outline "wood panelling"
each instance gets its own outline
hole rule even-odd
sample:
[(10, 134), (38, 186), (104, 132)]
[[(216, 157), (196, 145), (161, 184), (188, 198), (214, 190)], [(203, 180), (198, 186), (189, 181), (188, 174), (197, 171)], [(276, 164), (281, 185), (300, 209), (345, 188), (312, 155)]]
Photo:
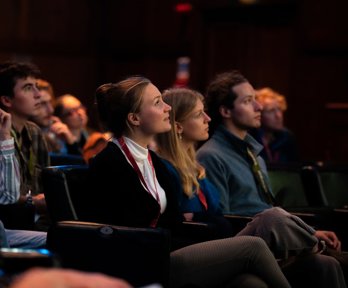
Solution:
[[(113, 81), (130, 74), (144, 74), (163, 90), (172, 84), (175, 79), (177, 56), (186, 55), (191, 56), (191, 86), (203, 92), (209, 81), (216, 73), (235, 68), (241, 70), (255, 87), (270, 86), (287, 96), (289, 106), (286, 116), (286, 124), (297, 136), (303, 160), (348, 160), (346, 149), (348, 114), (344, 111), (327, 110), (325, 104), (333, 102), (348, 102), (348, 18), (346, 14), (348, 1), (301, 0), (257, 0), (256, 5), (242, 6), (238, 0), (191, 0), (194, 9), (186, 15), (176, 13), (173, 6), (180, 0), (51, 0), (0, 0), (0, 61), (13, 59), (34, 61), (41, 69), (45, 77), (52, 82), (57, 94), (72, 93), (82, 99), (93, 112), (93, 95), (96, 87), (103, 83)], [(91, 112), (91, 123), (96, 123), (95, 114)]]

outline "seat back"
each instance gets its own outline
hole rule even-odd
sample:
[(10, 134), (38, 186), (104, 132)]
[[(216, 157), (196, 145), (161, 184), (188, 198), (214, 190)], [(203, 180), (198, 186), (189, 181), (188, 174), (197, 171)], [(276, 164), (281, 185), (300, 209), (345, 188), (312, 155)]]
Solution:
[[(329, 189), (329, 185), (341, 184), (344, 192), (344, 180), (348, 181), (346, 177), (340, 180), (340, 183), (330, 183), (329, 180), (338, 179), (339, 175), (342, 177), (343, 170), (338, 173), (333, 170), (329, 171), (328, 167), (319, 167), (315, 165), (309, 165), (304, 165), (292, 166), (274, 167), (270, 166), (270, 180), (273, 185), (275, 180), (279, 181), (279, 187), (285, 187), (286, 195), (283, 199), (278, 197), (278, 201), (280, 205), (293, 214), (300, 217), (308, 224), (319, 230), (327, 230), (334, 231), (340, 239), (343, 247), (347, 250), (348, 244), (348, 235), (345, 223), (348, 219), (348, 209), (334, 209), (329, 195), (334, 198), (333, 193), (339, 193), (337, 189), (336, 192), (333, 187)], [(274, 179), (275, 176), (283, 175), (281, 177)], [(281, 202), (279, 199), (284, 200), (289, 202)]]
[(327, 207), (328, 203), (322, 187), (321, 179), (319, 175), (317, 167), (314, 165), (304, 165), (300, 163), (295, 163), (291, 165), (270, 165), (268, 168), (270, 181), (274, 195), (279, 205), (286, 208), (307, 207)]
[(78, 155), (62, 154), (50, 152), (49, 154), (50, 160), (50, 164), (51, 166), (68, 165), (85, 165), (86, 163), (84, 160), (82, 156)]
[(159, 283), (166, 287), (168, 283), (169, 275), (170, 243), (170, 235), (168, 231), (160, 228), (137, 228), (117, 226), (94, 223), (74, 221), (63, 221), (57, 223), (49, 228), (47, 239), (47, 244), (50, 250), (60, 256), (60, 261), (63, 267), (76, 269), (86, 271), (101, 272), (109, 275), (122, 278), (130, 282), (133, 286), (138, 287), (153, 283)]
[(79, 217), (79, 208), (84, 198), (84, 192), (86, 188), (86, 179), (89, 167), (85, 165), (64, 165), (47, 167), (42, 171), (42, 176), (48, 212), (53, 220), (48, 232), (47, 241), (48, 248), (57, 255), (63, 267), (87, 271), (99, 272), (125, 279), (135, 286), (141, 286), (156, 282), (167, 285), (169, 268), (170, 233), (163, 229), (126, 227), (78, 221)]
[(81, 196), (85, 188), (85, 181), (88, 170), (88, 165), (63, 165), (61, 166), (52, 166), (44, 168), (42, 172), (42, 181), (48, 212), (53, 223), (64, 220), (79, 220), (78, 212), (74, 205)]
[(302, 166), (301, 175), (301, 176), (307, 200), (309, 206), (316, 207), (326, 207), (328, 206), (328, 202), (323, 188), (321, 178), (318, 171), (317, 167), (312, 165), (308, 165), (303, 167)]
[(318, 167), (320, 177), (323, 191), (327, 199), (329, 205), (336, 208), (341, 208), (348, 209), (348, 164), (324, 164)]
[(35, 207), (32, 205), (27, 205), (26, 203), (18, 202), (14, 204), (0, 205), (0, 219), (3, 223), (6, 228), (8, 229), (31, 230), (35, 229)]
[(294, 207), (304, 207), (308, 206), (308, 203), (303, 182), (301, 175), (301, 165), (268, 165), (268, 173), (272, 190), (276, 200), (279, 205), (285, 208)]

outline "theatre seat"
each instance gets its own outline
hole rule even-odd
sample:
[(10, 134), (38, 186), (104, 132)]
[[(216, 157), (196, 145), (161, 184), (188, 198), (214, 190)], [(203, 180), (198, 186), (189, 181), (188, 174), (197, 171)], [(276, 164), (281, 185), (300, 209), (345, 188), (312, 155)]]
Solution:
[(156, 228), (139, 228), (108, 225), (101, 223), (95, 223), (79, 221), (79, 204), (83, 199), (88, 166), (83, 165), (64, 165), (47, 167), (43, 171), (42, 176), (48, 212), (53, 220), (48, 232), (47, 241), (48, 248), (59, 257), (60, 262), (63, 267), (87, 271), (101, 272), (112, 276), (121, 277), (137, 287), (157, 282), (163, 285), (167, 285), (169, 268), (170, 234), (167, 230)]
[[(93, 215), (93, 211), (86, 211), (89, 206), (84, 204), (86, 184), (88, 165), (61, 165), (57, 166), (46, 167), (42, 172), (42, 177), (48, 211), (51, 217), (52, 223), (56, 223), (60, 221), (72, 220), (76, 221), (87, 220), (82, 215)], [(176, 233), (174, 238), (172, 240), (172, 250), (184, 247), (192, 244), (215, 239), (217, 238), (215, 226), (213, 223), (193, 222), (187, 222), (185, 221), (181, 223), (180, 232)], [(89, 217), (88, 220), (94, 221), (94, 220)]]
[(48, 232), (48, 247), (60, 257), (63, 266), (82, 270), (103, 272), (107, 274), (124, 278), (135, 286), (145, 285), (146, 283), (157, 282), (164, 284), (167, 280), (169, 257), (169, 249), (176, 249), (199, 242), (215, 239), (213, 224), (194, 222), (183, 222), (179, 233), (172, 239), (168, 231), (161, 229), (127, 227), (85, 222), (81, 215), (87, 214), (84, 210), (88, 206), (83, 204), (88, 167), (87, 165), (62, 165), (43, 168), (42, 177), (48, 211), (53, 223)]
[(308, 206), (308, 203), (306, 195), (304, 186), (302, 181), (301, 172), (302, 167), (301, 166), (269, 165), (268, 168), (268, 173), (273, 193), (278, 204), (279, 204), (284, 208), (300, 207), (304, 207)]
[[(348, 248), (348, 233), (345, 224), (348, 220), (348, 209), (338, 209), (333, 206), (333, 201), (329, 193), (335, 193), (335, 191), (329, 189), (330, 183), (335, 184), (332, 180), (340, 174), (338, 174), (334, 177), (332, 172), (323, 167), (318, 167), (316, 164), (310, 165), (299, 163), (295, 165), (269, 165), (268, 170), (272, 188), (279, 205), (288, 211), (298, 216), (317, 229), (324, 230), (330, 230), (335, 231), (343, 243), (343, 247)], [(344, 183), (343, 178), (340, 183)], [(334, 189), (334, 184), (330, 189)]]
[(50, 164), (51, 166), (66, 165), (85, 165), (86, 163), (84, 160), (82, 156), (78, 155), (62, 154), (50, 152), (49, 155), (50, 160)]
[(170, 233), (166, 230), (158, 228), (139, 228), (118, 226), (95, 223), (76, 221), (61, 221), (50, 227), (47, 238), (47, 243), (49, 250), (58, 255), (62, 267), (88, 271), (99, 272), (124, 279), (131, 283), (135, 288), (153, 283), (159, 283), (165, 287), (167, 287), (169, 276), (170, 242)]
[(318, 171), (320, 176), (322, 188), (325, 195), (327, 199), (328, 205), (340, 209), (348, 209), (348, 164), (321, 163), (318, 167)]
[(48, 212), (53, 223), (64, 220), (79, 220), (78, 212), (76, 209), (75, 205), (78, 201), (82, 201), (85, 187), (84, 183), (86, 178), (88, 167), (87, 165), (62, 165), (60, 166), (52, 166), (44, 168), (42, 172), (42, 181)]

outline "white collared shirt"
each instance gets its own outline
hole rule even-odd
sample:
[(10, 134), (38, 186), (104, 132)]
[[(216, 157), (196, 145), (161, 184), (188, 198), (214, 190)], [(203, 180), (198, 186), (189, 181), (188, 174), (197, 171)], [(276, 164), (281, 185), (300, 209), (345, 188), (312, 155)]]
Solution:
[[(159, 203), (161, 208), (160, 212), (163, 213), (167, 205), (167, 201), (166, 197), (165, 192), (158, 182), (154, 169), (149, 162), (148, 157), (149, 150), (139, 145), (135, 142), (129, 138), (123, 137), (126, 145), (134, 158), (141, 172), (146, 183), (147, 187), (141, 182), (143, 187), (157, 200), (156, 193), (159, 199)], [(113, 138), (112, 141), (120, 148), (122, 152), (125, 156), (130, 165), (133, 167), (131, 163), (123, 150), (120, 145), (120, 144), (116, 138)]]

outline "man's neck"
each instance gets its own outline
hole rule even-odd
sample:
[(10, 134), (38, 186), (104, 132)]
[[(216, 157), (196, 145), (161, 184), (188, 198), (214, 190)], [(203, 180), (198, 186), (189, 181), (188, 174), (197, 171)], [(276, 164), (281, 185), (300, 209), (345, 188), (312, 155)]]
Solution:
[(14, 114), (11, 113), (12, 125), (17, 132), (21, 133), (25, 125), (25, 123), (29, 120), (26, 118), (24, 118), (18, 115)]
[(81, 136), (82, 132), (82, 129), (70, 129), (71, 133), (76, 137), (76, 141), (80, 141)]
[(237, 127), (231, 123), (230, 122), (226, 122), (225, 124), (224, 122), (224, 127), (231, 133), (235, 136), (241, 139), (242, 140), (244, 140), (246, 136), (248, 131)]

